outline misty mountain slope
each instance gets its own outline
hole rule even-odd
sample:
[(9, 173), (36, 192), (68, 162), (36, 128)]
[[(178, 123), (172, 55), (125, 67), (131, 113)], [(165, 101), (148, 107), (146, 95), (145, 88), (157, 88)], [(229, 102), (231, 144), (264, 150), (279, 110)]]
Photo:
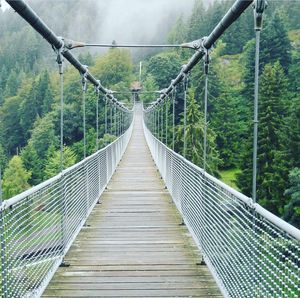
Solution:
[[(89, 42), (110, 43), (115, 40), (120, 43), (164, 43), (168, 33), (180, 15), (189, 15), (192, 9), (194, 0), (155, 0), (151, 1), (131, 0), (107, 0), (103, 1), (95, 0), (78, 0), (54, 1), (30, 0), (28, 2), (37, 13), (54, 32), (58, 35), (70, 39), (81, 41)], [(3, 12), (0, 9), (0, 44), (4, 44), (0, 51), (0, 58), (11, 51), (7, 45), (22, 43), (25, 50), (31, 48), (31, 44), (27, 42), (27, 36), (34, 34), (38, 48), (37, 61), (43, 54), (48, 58), (52, 53), (50, 46), (36, 33), (28, 32), (24, 35), (10, 39), (6, 42), (2, 42), (3, 37), (7, 40), (6, 35), (17, 34), (21, 31), (30, 26), (18, 16), (10, 9)], [(89, 49), (93, 53), (103, 52), (100, 49)], [(40, 59), (47, 64), (47, 59)], [(18, 52), (18, 47), (13, 51)], [(78, 54), (77, 49), (73, 53)], [(140, 54), (146, 51), (136, 52)]]

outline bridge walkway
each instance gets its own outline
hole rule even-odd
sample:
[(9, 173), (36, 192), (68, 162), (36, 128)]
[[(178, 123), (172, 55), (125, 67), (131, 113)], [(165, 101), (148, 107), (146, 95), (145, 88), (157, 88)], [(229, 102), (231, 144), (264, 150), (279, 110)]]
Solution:
[(199, 264), (201, 258), (195, 245), (185, 226), (180, 225), (181, 219), (161, 179), (150, 154), (143, 134), (141, 110), (139, 106), (136, 116), (132, 137), (124, 156), (106, 190), (101, 197), (101, 204), (96, 206), (84, 227), (66, 256), (66, 261), (70, 263), (70, 267), (59, 268), (45, 292), (43, 297), (213, 297), (222, 297), (207, 267)]

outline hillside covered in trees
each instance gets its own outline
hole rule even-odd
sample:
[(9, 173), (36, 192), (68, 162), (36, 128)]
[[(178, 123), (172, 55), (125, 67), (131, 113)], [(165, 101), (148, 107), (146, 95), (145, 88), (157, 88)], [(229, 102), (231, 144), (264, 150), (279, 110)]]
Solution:
[[(3, 177), (4, 200), (58, 173), (59, 169), (59, 77), (55, 62), (55, 55), (46, 42), (18, 17), (12, 17), (12, 11), (4, 11), (0, 20), (0, 160)], [(283, 3), (270, 0), (265, 17), (261, 40), (259, 121), (258, 182), (258, 200), (264, 207), (293, 224), (300, 227), (300, 27), (300, 1), (287, 1)], [(229, 182), (246, 195), (251, 196), (254, 81), (254, 53), (255, 49), (253, 15), (250, 7), (215, 46), (211, 59), (209, 78), (209, 92), (208, 171), (222, 179), (229, 174)], [(166, 88), (194, 52), (187, 49), (168, 50), (157, 53), (144, 52), (137, 57), (127, 50), (111, 49), (104, 53), (90, 52), (78, 52), (78, 57), (105, 86), (115, 91), (128, 91), (132, 82), (138, 79), (138, 59), (143, 57), (142, 90), (155, 91)], [(208, 35), (234, 1), (216, 1), (207, 7), (204, 0), (195, 0), (191, 14), (172, 14), (166, 23), (167, 37), (157, 41), (176, 44), (194, 40)], [(65, 75), (65, 167), (72, 165), (83, 158), (83, 144), (81, 86), (80, 75), (69, 66)], [(204, 77), (203, 66), (201, 62), (189, 76), (187, 110), (187, 158), (199, 166), (203, 166), (203, 124)], [(73, 15), (83, 6), (81, 22), (86, 23), (94, 14), (92, 2), (74, 1), (60, 1), (60, 13), (68, 12), (62, 22), (47, 13), (49, 3), (42, 1), (33, 1), (39, 13), (56, 32), (62, 32), (74, 22)], [(96, 94), (91, 86), (88, 90), (87, 105), (88, 155), (96, 151), (95, 108)], [(176, 95), (176, 135), (174, 147), (178, 153), (183, 154), (183, 86), (179, 86)], [(100, 141), (102, 147), (116, 137), (112, 133), (104, 135), (104, 105), (100, 103)], [(156, 99), (152, 94), (140, 95), (146, 105)], [(92, 28), (85, 40), (92, 40), (94, 32)], [(122, 96), (121, 101), (130, 102), (130, 96)], [(177, 20), (175, 24), (170, 19)]]

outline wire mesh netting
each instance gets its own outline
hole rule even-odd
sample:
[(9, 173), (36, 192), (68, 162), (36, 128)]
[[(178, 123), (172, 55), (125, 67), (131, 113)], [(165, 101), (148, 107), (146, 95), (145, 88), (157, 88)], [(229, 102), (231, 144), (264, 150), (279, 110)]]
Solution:
[(62, 261), (64, 256), (87, 219), (88, 216), (105, 188), (124, 152), (129, 141), (133, 125), (120, 137), (112, 143), (81, 162), (67, 169), (55, 177), (15, 197), (3, 202), (1, 210), (0, 223), (1, 257), (1, 297), (39, 297)]
[[(245, 196), (221, 182), (170, 149), (156, 138), (152, 134), (144, 123), (144, 129), (148, 145), (157, 166), (176, 205), (182, 216), (184, 221), (201, 251), (205, 261), (213, 274), (225, 297), (300, 297), (300, 231), (267, 211), (259, 205), (253, 203), (251, 199)], [(144, 113), (145, 122), (151, 127), (151, 119)]]

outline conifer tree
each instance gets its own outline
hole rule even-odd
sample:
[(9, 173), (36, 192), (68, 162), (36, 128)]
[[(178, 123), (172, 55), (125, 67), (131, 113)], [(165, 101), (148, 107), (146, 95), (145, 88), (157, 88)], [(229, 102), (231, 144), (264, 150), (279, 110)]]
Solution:
[[(291, 46), (285, 26), (285, 25), (278, 11), (273, 16), (265, 21), (261, 36), (260, 49), (260, 74), (267, 63), (274, 63), (278, 60), (287, 75), (289, 66), (291, 62)], [(241, 62), (245, 65), (244, 70), (243, 77), (245, 85), (243, 93), (246, 101), (252, 112), (252, 106), (254, 95), (254, 77), (255, 55), (255, 40), (251, 39), (246, 45), (244, 49), (242, 60)]]
[[(56, 175), (60, 172), (61, 168), (61, 162), (60, 151), (55, 149), (53, 146), (52, 148), (50, 148), (48, 157), (46, 161), (46, 164), (44, 172), (44, 179), (47, 179), (52, 177)], [(64, 149), (63, 162), (63, 168), (65, 169), (75, 164), (76, 162), (76, 156), (74, 152), (69, 147), (65, 147)]]
[(32, 143), (32, 140), (29, 140), (29, 142), (26, 147), (23, 148), (21, 152), (21, 156), (23, 164), (26, 170), (32, 173), (32, 174), (29, 180), (29, 184), (32, 185), (36, 185), (42, 182), (43, 180), (43, 170), (44, 164), (43, 160), (40, 159)]
[[(195, 96), (195, 90), (191, 89), (188, 94), (187, 105), (187, 115), (186, 138), (186, 158), (195, 164), (203, 168), (203, 153), (204, 125), (204, 118), (203, 113), (200, 112), (200, 108), (196, 101)], [(214, 132), (210, 129), (208, 129), (207, 134), (207, 171), (216, 176), (218, 176), (218, 165), (220, 164), (220, 160), (216, 148), (215, 142), (216, 136)], [(183, 155), (184, 128), (183, 121), (183, 114), (181, 114), (181, 120), (180, 124), (176, 128), (176, 138), (175, 143), (176, 151)]]
[(9, 161), (8, 166), (4, 172), (3, 179), (3, 191), (4, 199), (7, 199), (12, 197), (22, 192), (29, 188), (30, 188), (30, 186), (28, 182), (31, 176), (31, 172), (25, 170), (22, 160), (20, 156), (15, 156)]
[(290, 197), (290, 199), (286, 205), (284, 207), (283, 219), (289, 222), (294, 225), (298, 228), (300, 228), (300, 170), (299, 168), (295, 168), (290, 172), (289, 177), (289, 188), (285, 191), (284, 195)]
[[(286, 80), (283, 69), (278, 61), (273, 65), (267, 63), (261, 77), (261, 82), (259, 104), (259, 124), (258, 147), (258, 165), (257, 188), (257, 196), (260, 203), (275, 214), (280, 214), (285, 203), (283, 193), (286, 188), (286, 184), (288, 171), (287, 154), (284, 135), (286, 132), (286, 128), (283, 116), (284, 114), (283, 99), (286, 93)], [(251, 195), (252, 167), (252, 138), (253, 134), (249, 133), (249, 138), (246, 144), (241, 166), (243, 172), (238, 175), (238, 186), (246, 195)]]

